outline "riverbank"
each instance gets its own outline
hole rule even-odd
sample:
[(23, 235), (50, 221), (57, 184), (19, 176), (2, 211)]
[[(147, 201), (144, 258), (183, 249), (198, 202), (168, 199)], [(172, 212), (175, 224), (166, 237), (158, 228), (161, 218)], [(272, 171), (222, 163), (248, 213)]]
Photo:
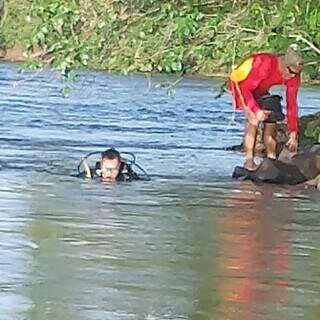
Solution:
[[(124, 2), (116, 1), (110, 2), (89, 0), (77, 2), (69, 0), (37, 0), (31, 4), (26, 0), (7, 0), (6, 5), (6, 13), (2, 19), (1, 42), (8, 51), (6, 59), (10, 61), (24, 60), (21, 52), (17, 52), (16, 48), (24, 48), (32, 57), (30, 67), (41, 66), (40, 56), (32, 56), (38, 48), (46, 58), (44, 63), (50, 62), (51, 66), (67, 76), (73, 68), (83, 68), (103, 70), (127, 74), (132, 72), (155, 73), (166, 73), (180, 75), (198, 75), (226, 77), (232, 66), (253, 52), (283, 52), (290, 43), (298, 42), (306, 58), (303, 76), (304, 81), (320, 82), (319, 61), (320, 50), (317, 46), (320, 38), (320, 29), (317, 5), (314, 1), (297, 2), (295, 7), (288, 3), (270, 3), (267, 9), (262, 1), (179, 1), (172, 3), (172, 1), (148, 1)], [(295, 30), (291, 29), (294, 22)]]
[(27, 54), (25, 48), (17, 45), (17, 46), (0, 51), (0, 61), (6, 62), (17, 63), (21, 62), (24, 63), (31, 62), (37, 59), (41, 60), (45, 62), (43, 58), (43, 53), (40, 49), (36, 51), (30, 55)]
[[(28, 56), (24, 47), (20, 46), (14, 46), (13, 48), (9, 48), (4, 51), (0, 51), (0, 62), (19, 63), (34, 63), (37, 59), (41, 64), (41, 62), (45, 65), (50, 65), (50, 58), (44, 55), (42, 51), (38, 49), (35, 52)], [(220, 71), (216, 71), (211, 73), (204, 70), (198, 72), (193, 76), (198, 76), (210, 79), (212, 78), (217, 79), (226, 80), (230, 74), (221, 69)], [(302, 79), (303, 84), (310, 85), (320, 85), (320, 79), (312, 79), (304, 77)]]

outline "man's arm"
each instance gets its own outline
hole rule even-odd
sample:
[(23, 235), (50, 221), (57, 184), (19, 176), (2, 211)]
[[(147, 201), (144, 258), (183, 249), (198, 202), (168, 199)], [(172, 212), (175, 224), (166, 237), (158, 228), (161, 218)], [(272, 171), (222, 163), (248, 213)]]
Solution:
[(298, 132), (298, 112), (297, 97), (298, 89), (300, 85), (300, 75), (299, 75), (287, 82), (286, 87), (286, 91), (287, 113), (287, 120), (288, 128), (290, 132)]
[(290, 138), (288, 142), (288, 146), (290, 150), (291, 151), (296, 152), (297, 150), (297, 146), (298, 124), (298, 114), (297, 95), (301, 80), (300, 79), (300, 75), (299, 75), (294, 78), (288, 81), (286, 85), (286, 92), (287, 114), (287, 125), (290, 132)]

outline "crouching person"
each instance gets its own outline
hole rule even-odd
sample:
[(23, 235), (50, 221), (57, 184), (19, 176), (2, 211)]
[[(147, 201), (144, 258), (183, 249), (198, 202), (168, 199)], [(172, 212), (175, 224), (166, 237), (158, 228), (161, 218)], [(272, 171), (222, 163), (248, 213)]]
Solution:
[(272, 110), (264, 107), (264, 101), (263, 97), (269, 94), (269, 90), (273, 85), (286, 85), (287, 123), (290, 133), (290, 137), (287, 144), (291, 152), (296, 152), (298, 145), (297, 135), (298, 131), (297, 114), (298, 116), (297, 94), (300, 83), (300, 75), (303, 65), (303, 57), (296, 45), (291, 45), (284, 55), (273, 54), (269, 53), (255, 54), (245, 60), (236, 68), (232, 72), (230, 76), (229, 83), (235, 107), (244, 110), (246, 118), (246, 125), (244, 137), (245, 155), (244, 167), (249, 170), (255, 170), (257, 166), (254, 160), (254, 151), (258, 126), (262, 121), (264, 124), (264, 143), (266, 147), (267, 157), (271, 159), (276, 159), (276, 122), (282, 120), (282, 116), (272, 118)]

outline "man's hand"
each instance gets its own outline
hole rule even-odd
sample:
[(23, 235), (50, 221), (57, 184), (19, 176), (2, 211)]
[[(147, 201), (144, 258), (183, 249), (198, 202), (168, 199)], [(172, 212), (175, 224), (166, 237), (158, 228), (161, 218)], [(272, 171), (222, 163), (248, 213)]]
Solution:
[(249, 108), (246, 108), (245, 110), (248, 122), (252, 125), (257, 126), (259, 125), (259, 123), (267, 119), (271, 112), (270, 111), (260, 110), (259, 110), (256, 112), (251, 111)]
[(256, 117), (259, 122), (261, 122), (267, 119), (269, 116), (271, 112), (271, 111), (262, 110), (258, 110), (255, 114), (256, 114)]
[(291, 132), (293, 133), (290, 133), (290, 137), (287, 143), (287, 146), (290, 152), (296, 153), (298, 148), (298, 144), (297, 135), (295, 132)]

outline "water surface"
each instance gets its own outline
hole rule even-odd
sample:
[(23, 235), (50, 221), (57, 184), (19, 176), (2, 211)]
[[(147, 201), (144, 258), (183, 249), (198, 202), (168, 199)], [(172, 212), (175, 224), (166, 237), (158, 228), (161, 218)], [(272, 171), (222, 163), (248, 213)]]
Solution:
[[(319, 195), (316, 191), (295, 187), (258, 186), (250, 183), (233, 181), (230, 176), (233, 167), (241, 163), (241, 155), (224, 151), (225, 147), (241, 142), (244, 118), (238, 112), (235, 119), (229, 96), (214, 100), (220, 82), (200, 79), (182, 80), (174, 97), (167, 96), (163, 90), (154, 86), (164, 79), (152, 77), (151, 82), (143, 76), (120, 76), (97, 72), (83, 72), (67, 99), (62, 96), (64, 85), (54, 72), (47, 70), (35, 75), (19, 74), (15, 65), (2, 64), (0, 76), (1, 99), (0, 138), (2, 149), (0, 160), (0, 255), (0, 312), (2, 320), (78, 319), (82, 320), (119, 319), (236, 319), (273, 320), (318, 319), (320, 312), (320, 242)], [(111, 146), (136, 154), (138, 161), (151, 175), (152, 180), (110, 185), (94, 180), (83, 180), (73, 177), (80, 157), (91, 151), (101, 151)], [(299, 99), (301, 115), (319, 111), (320, 93), (318, 88), (302, 88)]]

